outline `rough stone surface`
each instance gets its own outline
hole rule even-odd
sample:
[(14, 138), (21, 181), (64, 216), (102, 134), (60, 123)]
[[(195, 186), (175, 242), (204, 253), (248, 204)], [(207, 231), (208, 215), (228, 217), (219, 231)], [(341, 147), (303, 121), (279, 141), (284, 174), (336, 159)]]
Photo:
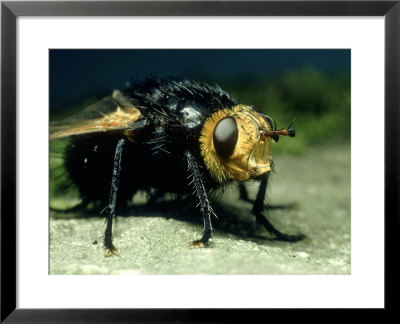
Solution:
[[(269, 210), (269, 219), (280, 230), (287, 233), (302, 233), (307, 235), (308, 242), (289, 243), (273, 240), (266, 231), (258, 225), (250, 214), (251, 204), (239, 201), (236, 187), (229, 187), (220, 198), (216, 210), (219, 218), (213, 220), (215, 231), (210, 247), (189, 250), (188, 246), (193, 240), (198, 239), (202, 231), (202, 223), (200, 217), (190, 210), (172, 203), (162, 210), (142, 205), (129, 211), (127, 215), (119, 217), (114, 229), (114, 242), (119, 251), (120, 257), (105, 257), (102, 245), (102, 234), (105, 228), (104, 219), (97, 217), (80, 217), (75, 214), (61, 214), (52, 212), (50, 216), (50, 274), (121, 274), (125, 275), (148, 274), (350, 274), (351, 269), (350, 192), (350, 146), (343, 146), (311, 149), (303, 156), (281, 155), (275, 157), (276, 172), (270, 182), (268, 203), (275, 204), (297, 203), (297, 209)], [(249, 183), (250, 197), (255, 197), (258, 183)]]

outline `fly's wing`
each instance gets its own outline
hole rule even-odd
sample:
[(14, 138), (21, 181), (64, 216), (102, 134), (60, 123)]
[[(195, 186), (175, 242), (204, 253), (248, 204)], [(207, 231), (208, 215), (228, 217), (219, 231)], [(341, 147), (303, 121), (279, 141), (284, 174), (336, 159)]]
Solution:
[[(73, 117), (65, 123), (52, 123), (50, 126), (50, 140), (54, 139), (63, 138), (76, 135), (114, 131), (119, 131), (123, 132), (129, 129), (132, 124), (142, 118), (143, 116), (140, 111), (132, 104), (130, 100), (119, 91), (115, 90), (111, 96), (106, 97), (87, 107), (79, 113), (79, 117)], [(84, 118), (84, 120), (76, 121), (76, 120)], [(98, 118), (94, 118), (93, 116), (99, 116)]]

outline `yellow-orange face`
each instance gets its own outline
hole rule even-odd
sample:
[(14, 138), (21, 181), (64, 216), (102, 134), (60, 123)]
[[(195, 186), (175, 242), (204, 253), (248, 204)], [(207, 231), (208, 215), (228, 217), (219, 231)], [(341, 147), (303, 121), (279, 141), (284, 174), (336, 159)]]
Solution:
[(267, 136), (263, 136), (263, 133), (272, 131), (271, 125), (267, 123), (265, 119), (249, 106), (242, 105), (238, 105), (231, 108), (217, 111), (210, 117), (206, 121), (200, 137), (201, 153), (211, 176), (219, 183), (225, 183), (233, 180), (241, 182), (253, 179), (271, 171), (272, 158), (271, 153), (272, 138)]

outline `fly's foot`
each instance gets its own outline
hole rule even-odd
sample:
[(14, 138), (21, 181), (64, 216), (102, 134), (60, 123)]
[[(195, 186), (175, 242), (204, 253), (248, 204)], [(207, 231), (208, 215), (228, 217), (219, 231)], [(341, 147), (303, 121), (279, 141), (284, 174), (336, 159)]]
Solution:
[(208, 246), (208, 242), (204, 242), (201, 240), (198, 240), (194, 241), (190, 244), (189, 249), (192, 250), (194, 248), (199, 248), (206, 247)]
[(114, 247), (110, 247), (112, 248), (107, 248), (105, 251), (105, 257), (115, 256), (119, 256), (118, 250)]
[(193, 241), (190, 245), (189, 248), (190, 250), (194, 248), (210, 247), (209, 246), (209, 239), (211, 238), (212, 230), (210, 229), (204, 231), (200, 240)]
[(303, 234), (292, 235), (283, 233), (276, 229), (263, 214), (258, 211), (253, 209), (252, 211), (253, 213), (256, 217), (257, 222), (258, 222), (264, 226), (268, 232), (272, 234), (275, 238), (275, 240), (290, 242), (297, 242), (302, 241), (306, 242), (308, 241), (305, 235)]

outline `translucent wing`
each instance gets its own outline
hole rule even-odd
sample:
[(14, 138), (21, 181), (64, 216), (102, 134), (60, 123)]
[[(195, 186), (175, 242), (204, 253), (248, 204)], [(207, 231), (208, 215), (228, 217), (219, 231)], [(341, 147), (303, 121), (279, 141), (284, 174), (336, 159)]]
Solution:
[[(79, 113), (79, 117), (73, 116), (62, 123), (52, 123), (50, 126), (50, 140), (55, 139), (78, 135), (103, 132), (128, 130), (132, 124), (143, 117), (139, 109), (134, 106), (128, 98), (123, 95), (120, 91), (115, 90), (111, 96), (106, 97), (87, 107)], [(93, 116), (98, 116), (98, 118), (94, 118)], [(78, 120), (83, 118), (85, 120)]]

